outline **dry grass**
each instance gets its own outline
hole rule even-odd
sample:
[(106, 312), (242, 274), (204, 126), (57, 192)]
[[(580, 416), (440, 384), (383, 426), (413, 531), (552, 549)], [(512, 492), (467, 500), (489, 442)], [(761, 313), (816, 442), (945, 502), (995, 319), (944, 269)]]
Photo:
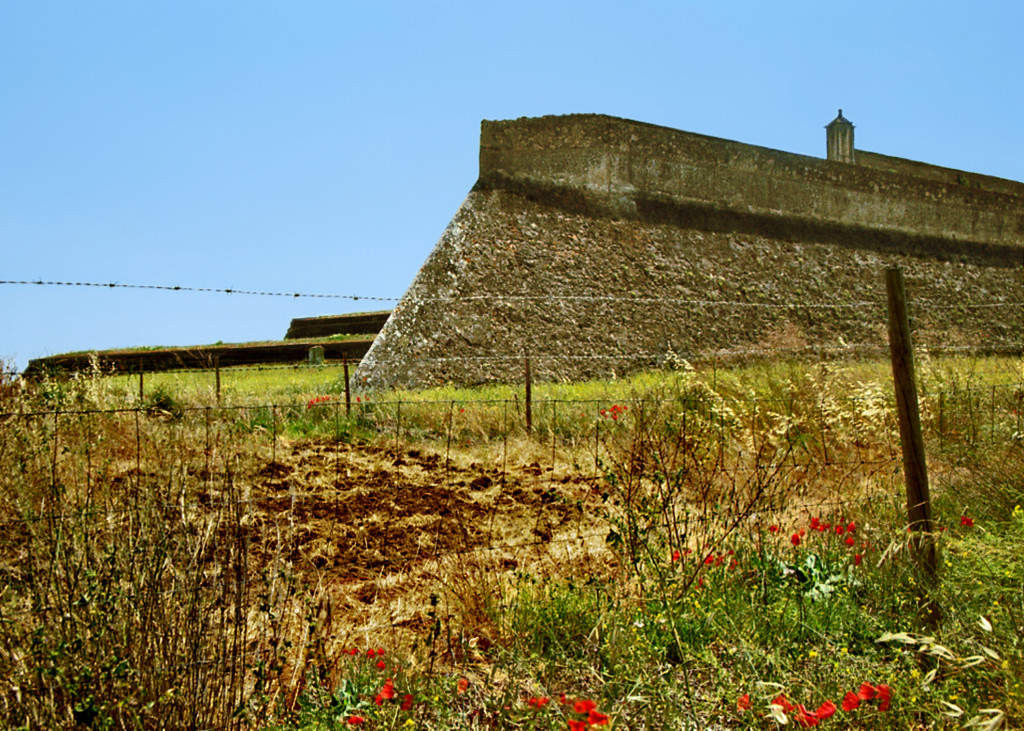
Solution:
[[(525, 434), (520, 405), (510, 392), (445, 392), (360, 401), (349, 418), (337, 403), (307, 409), (308, 383), (291, 392), (295, 406), (215, 408), (208, 394), (157, 386), (142, 411), (130, 387), (99, 376), (26, 388), (13, 382), (0, 383), (1, 520), (5, 531), (0, 546), (0, 716), (9, 727), (217, 727), (234, 721), (257, 727), (277, 718), (298, 718), (317, 692), (340, 687), (352, 671), (351, 648), (386, 647), (425, 700), (435, 680), (457, 673), (494, 684), (496, 696), (474, 697), (478, 704), (516, 703), (543, 688), (601, 693), (607, 679), (657, 666), (667, 680), (681, 661), (711, 662), (696, 641), (725, 652), (723, 614), (704, 615), (693, 604), (701, 579), (716, 580), (700, 562), (673, 563), (672, 552), (755, 557), (790, 552), (788, 532), (773, 536), (771, 524), (789, 531), (820, 515), (857, 515), (864, 533), (888, 541), (899, 489), (892, 409), (874, 365), (786, 366), (640, 376), (626, 383), (541, 386), (532, 435)], [(943, 511), (990, 506), (992, 519), (1011, 516), (1016, 495), (1002, 480), (977, 480), (994, 468), (988, 444), (1011, 445), (1020, 428), (1020, 387), (1005, 386), (1016, 364), (969, 362), (965, 372), (927, 364), (924, 410)], [(667, 718), (713, 704), (723, 691), (705, 668), (667, 705), (623, 701), (623, 718)], [(745, 666), (729, 654), (732, 682), (797, 666), (744, 645)], [(579, 647), (550, 658), (540, 637), (580, 637)], [(439, 705), (417, 716), (425, 727), (455, 722)], [(751, 600), (736, 594), (731, 621), (739, 622)], [(862, 619), (847, 619), (857, 633), (869, 632)], [(648, 634), (632, 638), (636, 621)], [(114, 407), (128, 412), (83, 413)]]

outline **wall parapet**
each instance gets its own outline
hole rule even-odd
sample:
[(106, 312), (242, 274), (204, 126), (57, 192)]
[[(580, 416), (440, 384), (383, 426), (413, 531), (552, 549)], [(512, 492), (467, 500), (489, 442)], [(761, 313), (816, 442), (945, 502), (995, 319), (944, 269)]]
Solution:
[[(558, 204), (568, 200), (593, 205), (627, 218), (643, 217), (651, 202), (690, 211), (689, 225), (703, 216), (745, 218), (758, 226), (775, 221), (815, 230), (844, 229), (868, 238), (874, 232), (890, 242), (925, 241), (926, 255), (967, 256), (974, 247), (1016, 266), (1024, 247), (1024, 184), (965, 173), (959, 180), (955, 171), (857, 150), (857, 164), (837, 162), (601, 115), (568, 115), (482, 122), (478, 187), (523, 191)], [(976, 180), (978, 185), (964, 185), (963, 180)]]

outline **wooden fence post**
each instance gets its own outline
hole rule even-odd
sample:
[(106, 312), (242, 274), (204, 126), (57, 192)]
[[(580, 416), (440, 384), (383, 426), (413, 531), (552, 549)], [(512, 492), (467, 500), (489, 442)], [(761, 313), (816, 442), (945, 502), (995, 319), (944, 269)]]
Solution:
[(214, 356), (215, 381), (216, 385), (216, 399), (219, 405), (221, 398), (221, 377), (219, 361), (219, 356)]
[(342, 357), (343, 365), (345, 396), (346, 417), (349, 417), (351, 410), (351, 405), (350, 382), (347, 353), (343, 352)]
[[(890, 350), (903, 458), (911, 552), (926, 581), (934, 583), (937, 571), (938, 559), (934, 538), (926, 462), (918, 403), (904, 281), (902, 270), (898, 268), (888, 268), (886, 274)], [(931, 599), (922, 597), (925, 622), (935, 624), (938, 620), (937, 608), (931, 605)]]
[(139, 400), (140, 404), (144, 402), (144, 377), (143, 362), (140, 358), (138, 365), (139, 373)]
[(530, 360), (528, 352), (524, 354), (525, 396), (525, 408), (526, 430), (528, 435), (532, 433), (532, 378)]

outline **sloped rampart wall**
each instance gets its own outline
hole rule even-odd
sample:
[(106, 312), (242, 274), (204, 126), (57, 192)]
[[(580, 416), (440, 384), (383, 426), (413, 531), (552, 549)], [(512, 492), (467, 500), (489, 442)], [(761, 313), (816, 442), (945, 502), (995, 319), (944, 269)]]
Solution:
[(918, 344), (998, 349), (1019, 347), (1024, 326), (1024, 200), (1005, 191), (981, 188), (801, 156), (607, 117), (583, 116), (483, 123), (480, 177), (357, 370), (356, 384), (368, 389), (519, 380), (526, 351), (539, 378), (570, 380), (618, 375), (634, 370), (754, 349), (775, 350), (781, 357), (808, 349), (885, 348), (884, 267), (897, 264), (906, 271)]

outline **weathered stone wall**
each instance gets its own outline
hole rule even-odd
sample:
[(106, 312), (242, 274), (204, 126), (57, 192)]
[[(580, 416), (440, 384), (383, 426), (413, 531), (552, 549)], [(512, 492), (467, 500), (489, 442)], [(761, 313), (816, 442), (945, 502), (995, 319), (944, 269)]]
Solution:
[(573, 115), (482, 123), (479, 184), (492, 188), (559, 187), (582, 191), (615, 207), (619, 216), (641, 216), (648, 199), (667, 198), (681, 204), (732, 213), (875, 230), (910, 237), (1024, 247), (1024, 185), (1018, 195), (859, 165), (840, 163), (599, 115)]
[(961, 345), (981, 349), (1019, 348), (1024, 330), (1024, 238), (1012, 230), (1021, 225), (1023, 199), (1007, 193), (810, 158), (605, 117), (577, 116), (483, 124), (481, 175), (359, 367), (355, 382), (369, 389), (520, 380), (524, 351), (541, 379), (577, 379), (618, 375), (642, 368), (762, 348), (784, 356), (804, 348), (885, 350), (884, 269), (897, 264), (906, 270), (916, 343), (923, 345)]
[(144, 351), (103, 351), (53, 356), (30, 360), (23, 376), (35, 377), (48, 373), (68, 373), (92, 370), (94, 360), (103, 373), (150, 372), (189, 369), (213, 369), (216, 363), (225, 368), (250, 365), (291, 364), (306, 362), (310, 349), (320, 346), (326, 359), (339, 361), (344, 358), (353, 361), (363, 357), (371, 345), (371, 338), (333, 342), (295, 341), (284, 343), (272, 343), (159, 349)]
[(987, 190), (1024, 199), (1024, 183), (1004, 179), (910, 160), (861, 150), (856, 150), (856, 161), (858, 165), (892, 173), (896, 173), (969, 188)]
[(303, 318), (293, 318), (285, 335), (284, 340), (319, 338), (336, 335), (363, 334), (375, 335), (380, 331), (390, 315), (390, 311), (375, 311), (377, 312), (354, 313)]

